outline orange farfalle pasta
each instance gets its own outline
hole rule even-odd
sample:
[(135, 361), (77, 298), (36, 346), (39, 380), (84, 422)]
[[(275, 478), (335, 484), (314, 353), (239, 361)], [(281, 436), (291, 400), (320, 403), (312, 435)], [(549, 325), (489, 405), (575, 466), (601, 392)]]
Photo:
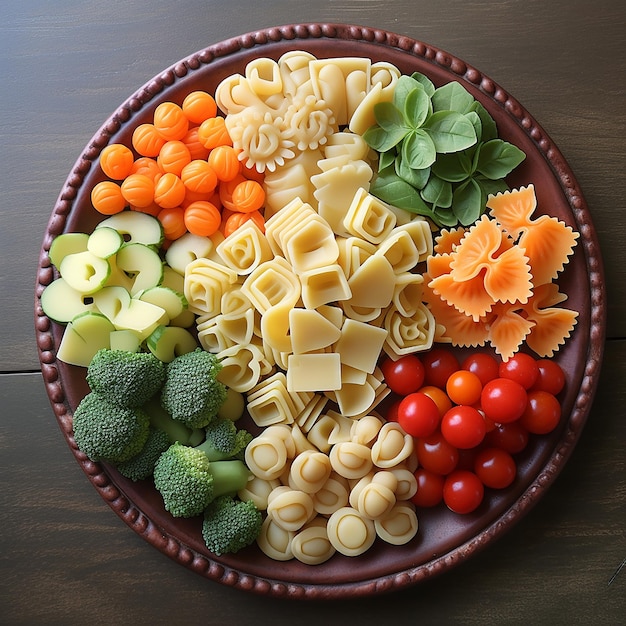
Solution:
[(434, 253), (438, 254), (449, 253), (453, 252), (464, 236), (466, 231), (463, 227), (459, 227), (451, 230), (443, 229), (441, 230), (439, 235), (435, 237), (433, 249)]

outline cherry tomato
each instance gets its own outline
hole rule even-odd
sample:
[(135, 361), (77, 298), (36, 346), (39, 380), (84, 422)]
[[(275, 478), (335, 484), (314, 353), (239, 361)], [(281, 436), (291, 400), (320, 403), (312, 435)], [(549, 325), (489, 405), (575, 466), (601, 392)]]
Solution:
[(503, 378), (507, 378), (515, 381), (522, 385), (526, 390), (530, 389), (535, 383), (539, 374), (539, 369), (534, 358), (526, 353), (518, 352), (507, 361), (503, 362), (499, 365), (499, 376)]
[(410, 499), (415, 506), (427, 508), (436, 506), (442, 501), (443, 497), (444, 477), (419, 467), (414, 474), (418, 485), (416, 494)]
[(462, 449), (467, 449), (472, 448), (480, 444), (484, 439), (486, 432), (485, 422), (480, 412), (476, 408), (469, 406), (462, 405), (453, 407), (445, 413), (441, 421), (441, 431), (446, 440), (454, 447)]
[(520, 418), (526, 407), (527, 401), (527, 392), (521, 384), (509, 378), (496, 378), (486, 384), (483, 388), (481, 395), (481, 406), (486, 416), (493, 421), (500, 424), (512, 422)]
[(392, 391), (401, 395), (405, 396), (417, 391), (424, 384), (424, 367), (420, 359), (414, 355), (410, 354), (401, 357), (395, 361), (389, 358), (382, 363), (381, 368), (386, 384)]
[(415, 392), (408, 395), (402, 399), (398, 407), (398, 422), (404, 431), (408, 434), (414, 437), (426, 437), (432, 434), (438, 426), (440, 421), (439, 410), (435, 402), (428, 396), (419, 392)]
[(480, 352), (476, 352), (465, 358), (461, 365), (462, 369), (467, 370), (477, 375), (483, 385), (499, 376), (499, 363), (494, 357), (489, 354)]
[(431, 385), (422, 387), (417, 391), (430, 397), (438, 406), (440, 417), (443, 417), (446, 411), (452, 407), (452, 402), (445, 392), (439, 388)]
[(446, 383), (446, 392), (451, 401), (460, 405), (473, 405), (480, 400), (482, 385), (480, 378), (474, 373), (470, 371), (461, 369), (452, 373), (449, 377)]
[(565, 384), (565, 376), (563, 371), (559, 364), (552, 360), (548, 359), (539, 359), (537, 363), (539, 375), (536, 381), (532, 388), (549, 392), (556, 396), (561, 392)]
[(520, 453), (527, 446), (529, 437), (528, 432), (521, 424), (520, 420), (505, 424), (497, 424), (495, 428), (486, 435), (485, 441), (488, 445), (500, 448), (512, 454)]
[(455, 469), (459, 458), (459, 450), (447, 442), (439, 430), (428, 437), (416, 439), (415, 445), (419, 466), (429, 471), (442, 475), (447, 475)]
[(456, 470), (446, 477), (443, 489), (443, 499), (448, 508), (452, 511), (459, 514), (467, 514), (473, 512), (482, 502), (484, 495), (484, 488), (483, 484), (476, 474), (467, 470)]
[(422, 357), (425, 372), (425, 376), (424, 380), (426, 385), (433, 385), (445, 390), (446, 382), (452, 373), (460, 369), (458, 360), (452, 352), (443, 348), (434, 348)]
[(458, 449), (458, 461), (455, 470), (465, 470), (474, 471), (475, 458), (476, 458), (478, 451), (482, 448), (479, 446), (474, 448), (468, 449)]
[(559, 402), (555, 396), (548, 392), (540, 390), (536, 390), (528, 392), (528, 401), (527, 406), (520, 420), (521, 425), (531, 433), (536, 434), (546, 434), (554, 430), (559, 422), (561, 414), (561, 407)]
[(478, 452), (474, 464), (474, 470), (476, 474), (485, 486), (495, 489), (502, 489), (507, 487), (514, 481), (517, 471), (516, 464), (512, 456), (507, 452), (499, 448), (486, 448)]
[(387, 421), (392, 422), (398, 422), (398, 410), (400, 403), (402, 399), (397, 399), (389, 405), (385, 417)]

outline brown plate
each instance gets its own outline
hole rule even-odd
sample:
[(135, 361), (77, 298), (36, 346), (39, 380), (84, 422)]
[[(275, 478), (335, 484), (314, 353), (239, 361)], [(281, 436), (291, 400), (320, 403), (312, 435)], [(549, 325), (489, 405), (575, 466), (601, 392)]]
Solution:
[[(355, 597), (407, 587), (452, 568), (494, 541), (521, 519), (542, 497), (568, 459), (584, 427), (596, 389), (603, 351), (606, 313), (601, 256), (589, 211), (573, 173), (555, 144), (523, 106), (481, 72), (461, 60), (431, 45), (381, 30), (337, 24), (304, 24), (265, 29), (218, 43), (185, 58), (158, 75), (123, 103), (96, 133), (75, 164), (52, 211), (40, 255), (35, 298), (35, 329), (45, 386), (60, 427), (79, 464), (101, 496), (130, 528), (172, 559), (207, 578), (254, 593), (316, 599)], [(56, 275), (47, 256), (51, 240), (65, 231), (89, 232), (101, 218), (92, 208), (89, 199), (92, 186), (104, 178), (97, 162), (101, 150), (111, 142), (129, 142), (134, 126), (151, 120), (155, 107), (165, 99), (180, 103), (187, 93), (197, 88), (213, 92), (222, 79), (245, 68), (246, 63), (259, 56), (278, 59), (284, 52), (302, 49), (318, 57), (359, 56), (392, 63), (405, 73), (423, 72), (437, 85), (457, 79), (488, 109), (497, 124), (500, 137), (520, 147), (528, 157), (507, 181), (513, 187), (534, 183), (540, 210), (556, 216), (581, 233), (574, 255), (560, 278), (561, 290), (570, 296), (566, 306), (580, 313), (576, 330), (557, 357), (567, 376), (567, 387), (562, 398), (563, 415), (560, 426), (552, 434), (533, 440), (518, 461), (519, 474), (513, 486), (498, 493), (489, 492), (480, 508), (470, 515), (458, 516), (441, 507), (420, 513), (420, 532), (407, 546), (395, 547), (379, 542), (363, 556), (352, 558), (337, 555), (320, 566), (308, 566), (296, 561), (278, 562), (268, 559), (254, 545), (235, 555), (217, 558), (206, 550), (200, 532), (200, 519), (174, 519), (164, 510), (160, 496), (149, 481), (134, 484), (106, 465), (89, 461), (76, 447), (72, 434), (72, 412), (86, 392), (85, 370), (55, 360), (63, 328), (51, 322), (42, 312), (39, 296)]]

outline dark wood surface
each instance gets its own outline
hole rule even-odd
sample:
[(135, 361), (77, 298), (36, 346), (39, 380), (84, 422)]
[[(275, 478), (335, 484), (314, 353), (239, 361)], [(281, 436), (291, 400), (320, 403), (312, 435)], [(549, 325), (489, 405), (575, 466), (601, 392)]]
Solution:
[[(259, 624), (386, 623), (541, 624), (622, 624), (626, 622), (626, 569), (618, 571), (626, 556), (626, 422), (624, 381), (626, 376), (626, 203), (624, 129), (626, 125), (626, 10), (621, 0), (458, 2), (439, 0), (383, 2), (253, 0), (159, 2), (6, 0), (0, 4), (0, 165), (1, 188), (0, 221), (0, 395), (3, 402), (0, 433), (0, 624)], [(520, 101), (544, 127), (570, 163), (587, 199), (604, 255), (608, 310), (607, 339), (603, 372), (587, 426), (566, 467), (541, 502), (502, 539), (451, 572), (413, 588), (385, 596), (314, 604), (256, 596), (209, 581), (169, 560), (125, 526), (95, 492), (73, 458), (56, 423), (42, 383), (33, 331), (33, 291), (38, 254), (45, 226), (61, 186), (81, 150), (112, 111), (141, 85), (177, 60), (219, 40), (256, 29), (297, 21), (355, 23), (395, 31), (442, 48), (480, 69)]]

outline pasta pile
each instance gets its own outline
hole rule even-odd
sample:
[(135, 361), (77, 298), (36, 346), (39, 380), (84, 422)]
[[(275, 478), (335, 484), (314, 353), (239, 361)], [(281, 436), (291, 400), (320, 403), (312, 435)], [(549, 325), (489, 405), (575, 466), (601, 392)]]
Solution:
[(531, 216), (536, 208), (536, 198), (533, 184), (522, 188), (489, 196), (487, 203), (491, 215), (485, 215), (468, 230), (443, 231), (436, 239), (435, 254), (427, 260), (424, 295), (430, 309), (437, 321), (437, 341), (447, 341), (459, 346), (478, 346), (489, 343), (506, 362), (519, 348), (523, 341), (539, 356), (551, 357), (570, 335), (577, 321), (578, 312), (554, 306), (568, 299), (554, 282), (572, 254), (579, 235), (558, 219), (545, 215), (533, 220)]

